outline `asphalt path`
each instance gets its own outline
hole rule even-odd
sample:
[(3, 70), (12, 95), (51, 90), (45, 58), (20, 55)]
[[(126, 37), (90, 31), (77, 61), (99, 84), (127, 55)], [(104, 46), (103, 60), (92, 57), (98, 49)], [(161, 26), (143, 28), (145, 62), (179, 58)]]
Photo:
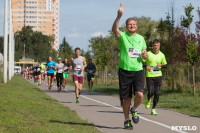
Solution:
[[(151, 109), (145, 109), (145, 105), (141, 104), (137, 110), (141, 121), (137, 124), (132, 123), (133, 127), (133, 130), (127, 130), (123, 129), (124, 123), (124, 118), (122, 108), (121, 109), (119, 98), (112, 96), (98, 93), (94, 92), (89, 92), (83, 89), (80, 96), (80, 103), (76, 103), (74, 88), (73, 86), (67, 86), (67, 91), (62, 90), (61, 92), (57, 92), (57, 88), (54, 83), (50, 92), (47, 85), (43, 85), (37, 86), (48, 95), (52, 97), (58, 101), (62, 104), (77, 112), (80, 117), (86, 120), (91, 124), (97, 127), (101, 132), (110, 133), (132, 133), (130, 132), (139, 133), (196, 133), (200, 133), (200, 118), (182, 113), (166, 109), (161, 108), (157, 108), (156, 110), (158, 114), (157, 116), (150, 115)], [(67, 117), (67, 114), (66, 115), (62, 117)], [(35, 83), (29, 81), (33, 84)], [(54, 121), (59, 121), (58, 119)], [(80, 122), (76, 124), (81, 124)], [(131, 113), (130, 116), (131, 119)]]

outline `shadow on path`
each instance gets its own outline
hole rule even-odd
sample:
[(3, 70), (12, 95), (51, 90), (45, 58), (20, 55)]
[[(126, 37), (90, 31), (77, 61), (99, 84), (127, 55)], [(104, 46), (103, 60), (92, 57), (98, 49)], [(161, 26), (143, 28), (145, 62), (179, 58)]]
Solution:
[(98, 125), (87, 123), (80, 123), (76, 122), (78, 123), (74, 122), (65, 122), (57, 120), (51, 120), (48, 122), (53, 123), (58, 123), (63, 124), (76, 125), (90, 126), (96, 126), (94, 127), (102, 128), (115, 129), (124, 129), (121, 127), (111, 127)]

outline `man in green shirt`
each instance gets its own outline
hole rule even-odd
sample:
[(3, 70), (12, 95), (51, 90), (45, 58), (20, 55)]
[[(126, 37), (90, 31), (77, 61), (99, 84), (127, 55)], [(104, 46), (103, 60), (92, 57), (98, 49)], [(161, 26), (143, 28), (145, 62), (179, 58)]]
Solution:
[(146, 79), (148, 91), (148, 95), (147, 96), (148, 100), (145, 105), (146, 108), (149, 109), (151, 100), (151, 97), (154, 96), (152, 109), (151, 112), (152, 115), (157, 115), (155, 108), (158, 102), (159, 98), (159, 94), (160, 88), (162, 84), (162, 73), (161, 68), (166, 68), (167, 66), (166, 67), (167, 62), (166, 61), (165, 56), (160, 50), (160, 41), (157, 39), (156, 38), (153, 42), (153, 49), (152, 51), (148, 51), (148, 57), (146, 61), (146, 66), (147, 64), (146, 71)]
[[(113, 25), (112, 30), (118, 40), (120, 51), (120, 55), (118, 67), (119, 67), (119, 89), (121, 104), (122, 105), (125, 119), (124, 124), (125, 129), (133, 129), (133, 127), (129, 118), (129, 111), (130, 111), (132, 115), (132, 119), (134, 123), (138, 123), (139, 121), (139, 117), (136, 110), (139, 105), (140, 105), (142, 100), (143, 100), (143, 95), (145, 84), (145, 76), (144, 76), (142, 60), (147, 59), (148, 55), (146, 51), (146, 43), (143, 37), (143, 36), (140, 35), (136, 33), (137, 27), (137, 20), (133, 18), (128, 18), (126, 21), (126, 26), (127, 32), (121, 32), (118, 27), (119, 23), (120, 20), (123, 14), (123, 11), (125, 7), (126, 6), (122, 7), (122, 3), (119, 8), (118, 12), (116, 20), (115, 20)], [(134, 104), (132, 108), (130, 110), (131, 101), (133, 92), (135, 95)]]
[(46, 67), (43, 63), (42, 65), (42, 61), (40, 61), (41, 73), (41, 84), (46, 81), (42, 81), (44, 80), (44, 70)]

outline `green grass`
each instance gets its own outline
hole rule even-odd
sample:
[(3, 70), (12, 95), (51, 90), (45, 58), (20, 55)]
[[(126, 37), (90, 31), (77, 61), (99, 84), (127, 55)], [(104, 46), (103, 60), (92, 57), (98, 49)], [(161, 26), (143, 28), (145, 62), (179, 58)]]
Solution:
[[(186, 88), (184, 89), (186, 90), (188, 89), (188, 91), (185, 91), (182, 93), (178, 93), (177, 91), (173, 92), (172, 93), (171, 88), (165, 87), (161, 87), (159, 102), (157, 106), (160, 107), (169, 109), (181, 112), (192, 115), (199, 116), (200, 118), (200, 91), (197, 92), (197, 95), (194, 96), (190, 88)], [(98, 82), (97, 86), (95, 83), (94, 87), (96, 92), (102, 93), (119, 97), (119, 86), (118, 82), (113, 83), (108, 86), (105, 85), (104, 86), (102, 81), (98, 81)], [(144, 104), (147, 98), (147, 89), (145, 89), (145, 94), (143, 102)], [(88, 88), (87, 83), (87, 81), (85, 81), (83, 87), (87, 89)], [(73, 86), (73, 82), (69, 80), (68, 84)]]
[(82, 133), (86, 133), (90, 132), (93, 133), (100, 132), (93, 126), (95, 125), (90, 124), (86, 121), (81, 119), (76, 113), (76, 112), (71, 110), (50, 97), (39, 89), (25, 80), (19, 76), (14, 76), (13, 79), (6, 84), (0, 84), (0, 132), (7, 133), (18, 132), (23, 133), (27, 132), (32, 133), (38, 133), (42, 132), (47, 133), (53, 132), (51, 133), (60, 132), (77, 133), (81, 132)]

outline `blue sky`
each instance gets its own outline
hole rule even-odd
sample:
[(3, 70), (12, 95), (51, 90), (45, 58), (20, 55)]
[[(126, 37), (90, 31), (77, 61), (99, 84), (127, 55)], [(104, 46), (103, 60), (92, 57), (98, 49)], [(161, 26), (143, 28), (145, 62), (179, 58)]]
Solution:
[[(149, 17), (153, 20), (158, 20), (161, 18), (165, 18), (166, 14), (165, 14), (169, 9), (170, 3), (173, 2), (175, 6), (175, 15), (176, 23), (178, 24), (180, 16), (184, 14), (184, 7), (190, 3), (195, 7), (193, 14), (195, 17), (192, 26), (192, 31), (196, 31), (195, 30), (194, 22), (198, 20), (198, 17), (196, 11), (199, 5), (200, 7), (200, 0), (142, 0), (60, 0), (60, 44), (64, 36), (68, 42), (73, 48), (78, 47), (85, 49), (83, 50), (88, 50), (88, 45), (90, 44), (88, 40), (93, 36), (97, 36), (101, 34), (104, 36), (108, 35), (108, 31), (111, 29), (113, 22), (116, 18), (117, 12), (120, 6), (120, 2), (127, 5), (124, 11), (124, 14), (120, 22), (120, 25), (124, 24), (125, 20), (129, 17), (135, 16), (139, 17), (144, 16)], [(0, 36), (4, 35), (3, 34), (3, 30), (4, 8), (4, 0), (0, 0), (1, 1), (0, 8)]]

